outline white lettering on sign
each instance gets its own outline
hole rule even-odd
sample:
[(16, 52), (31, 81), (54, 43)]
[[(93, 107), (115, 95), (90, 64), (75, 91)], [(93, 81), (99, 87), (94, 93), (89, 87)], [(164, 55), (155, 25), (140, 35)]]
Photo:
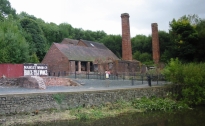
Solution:
[(28, 75), (35, 76), (45, 75), (46, 77), (48, 75), (47, 70), (47, 65), (41, 64), (24, 64), (24, 76)]

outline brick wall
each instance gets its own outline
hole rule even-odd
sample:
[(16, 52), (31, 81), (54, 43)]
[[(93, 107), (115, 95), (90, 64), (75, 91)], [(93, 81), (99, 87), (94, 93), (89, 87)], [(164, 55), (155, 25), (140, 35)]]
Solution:
[(46, 86), (83, 86), (81, 85), (78, 83), (77, 83), (69, 78), (55, 77), (42, 77), (43, 80)]
[(157, 23), (153, 23), (151, 24), (152, 28), (152, 45), (153, 59), (154, 63), (157, 64), (159, 63), (160, 55), (159, 41), (158, 32), (158, 24)]
[(124, 73), (125, 74), (140, 72), (140, 62), (136, 61), (128, 61), (118, 60), (120, 61), (115, 61), (113, 65), (114, 69), (115, 72), (113, 73), (119, 73), (117, 74)]
[(129, 14), (125, 13), (123, 13), (122, 15), (121, 13), (122, 25), (122, 59), (125, 60), (132, 60), (132, 50), (131, 46), (130, 33), (130, 29), (129, 18)]
[(69, 72), (70, 63), (69, 62), (68, 58), (64, 56), (54, 44), (53, 44), (47, 53), (42, 62), (43, 64), (47, 64), (48, 66), (48, 72), (53, 73), (50, 75), (54, 76), (53, 75), (55, 71), (55, 76), (60, 72)]

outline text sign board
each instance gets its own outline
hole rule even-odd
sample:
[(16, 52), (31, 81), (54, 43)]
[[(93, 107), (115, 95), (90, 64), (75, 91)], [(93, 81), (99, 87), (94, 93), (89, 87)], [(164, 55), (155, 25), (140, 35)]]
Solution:
[(33, 76), (42, 76), (40, 75), (44, 76), (47, 76), (48, 75), (47, 70), (47, 65), (43, 64), (24, 64), (24, 76), (28, 75)]

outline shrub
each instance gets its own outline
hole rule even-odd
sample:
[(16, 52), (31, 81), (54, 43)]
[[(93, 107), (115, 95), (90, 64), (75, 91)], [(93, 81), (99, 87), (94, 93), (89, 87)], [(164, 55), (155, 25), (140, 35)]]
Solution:
[(182, 93), (184, 101), (185, 101), (189, 104), (199, 105), (200, 104), (204, 104), (205, 102), (205, 69), (205, 63), (198, 63), (200, 64), (194, 63), (189, 63), (188, 65), (187, 63), (183, 70), (184, 79), (184, 83), (186, 84), (185, 88), (183, 88)]
[(172, 82), (173, 83), (178, 84), (182, 84), (183, 82), (183, 74), (182, 69), (183, 71), (183, 67), (182, 63), (178, 60), (178, 58), (174, 59), (171, 59), (171, 60), (167, 65), (163, 71), (162, 73), (164, 74), (167, 80)]
[(193, 63), (183, 64), (177, 59), (171, 59), (171, 60), (165, 68), (163, 72), (163, 73), (168, 81), (172, 82), (174, 84), (181, 84), (183, 85), (182, 94), (182, 100), (189, 104), (195, 105), (204, 104), (205, 104), (205, 63)]

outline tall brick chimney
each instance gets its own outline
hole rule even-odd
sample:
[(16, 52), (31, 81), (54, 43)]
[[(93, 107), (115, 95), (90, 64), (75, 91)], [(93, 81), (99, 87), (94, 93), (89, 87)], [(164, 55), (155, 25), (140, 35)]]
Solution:
[(123, 13), (122, 15), (121, 13), (122, 25), (122, 59), (125, 60), (132, 60), (132, 50), (131, 46), (130, 33), (129, 17), (129, 14), (127, 13)]
[(159, 63), (160, 55), (159, 41), (158, 32), (158, 24), (157, 23), (153, 23), (151, 24), (152, 30), (152, 45), (153, 59), (154, 63), (157, 64)]

